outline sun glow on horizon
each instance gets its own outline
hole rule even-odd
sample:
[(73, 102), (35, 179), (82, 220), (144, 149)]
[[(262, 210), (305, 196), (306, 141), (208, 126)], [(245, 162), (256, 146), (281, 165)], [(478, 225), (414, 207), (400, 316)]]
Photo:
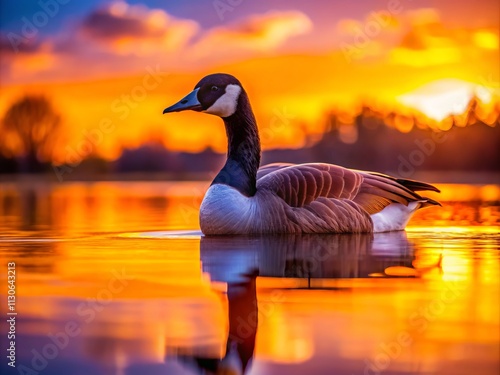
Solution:
[(428, 117), (437, 121), (441, 121), (451, 115), (460, 115), (465, 112), (470, 101), (475, 97), (479, 99), (482, 103), (487, 104), (492, 101), (494, 88), (489, 88), (476, 84), (456, 79), (441, 79), (424, 85), (409, 93), (400, 96), (395, 99), (406, 106), (418, 110)]

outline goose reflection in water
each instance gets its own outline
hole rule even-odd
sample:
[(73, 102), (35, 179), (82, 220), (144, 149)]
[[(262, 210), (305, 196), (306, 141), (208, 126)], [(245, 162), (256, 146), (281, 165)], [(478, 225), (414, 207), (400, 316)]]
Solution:
[(406, 239), (406, 231), (375, 234), (334, 234), (316, 235), (312, 234), (230, 238), (224, 237), (202, 237), (200, 246), (201, 260), (204, 271), (209, 273), (212, 279), (229, 283), (239, 279), (238, 275), (247, 273), (253, 269), (258, 269), (260, 276), (283, 278), (360, 278), (374, 276), (392, 276), (383, 272), (390, 267), (399, 267), (408, 271), (406, 276), (418, 276), (412, 264), (414, 256), (413, 245)]
[(200, 252), (203, 271), (209, 273), (212, 281), (227, 283), (228, 314), (229, 328), (225, 354), (222, 358), (183, 357), (182, 362), (189, 367), (197, 369), (199, 374), (244, 374), (250, 367), (254, 352), (259, 316), (256, 288), (257, 276), (275, 279), (278, 288), (281, 281), (292, 278), (305, 280), (306, 283), (297, 282), (293, 288), (306, 288), (337, 289), (333, 287), (324, 286), (320, 283), (314, 284), (315, 278), (319, 281), (326, 279), (378, 277), (392, 277), (396, 276), (417, 277), (428, 269), (416, 269), (412, 266), (414, 258), (413, 246), (408, 242), (405, 231), (378, 234), (320, 235), (288, 235), (253, 237), (201, 237)]
[(190, 367), (199, 370), (198, 374), (244, 374), (249, 366), (253, 357), (258, 323), (258, 312), (256, 292), (256, 279), (258, 272), (254, 269), (253, 272), (244, 275), (240, 275), (241, 281), (229, 283), (227, 289), (229, 324), (229, 329), (225, 352), (223, 359), (212, 358), (192, 357), (184, 357), (180, 360)]

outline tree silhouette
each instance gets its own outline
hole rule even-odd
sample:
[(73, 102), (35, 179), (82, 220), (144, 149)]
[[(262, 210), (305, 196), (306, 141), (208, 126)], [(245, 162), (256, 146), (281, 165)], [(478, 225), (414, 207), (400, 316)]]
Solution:
[(14, 154), (22, 156), (21, 170), (25, 172), (34, 172), (40, 170), (41, 164), (40, 162), (50, 160), (53, 151), (52, 147), (57, 136), (61, 121), (60, 115), (56, 113), (48, 99), (43, 96), (38, 96), (28, 95), (15, 102), (7, 111), (2, 122), (3, 133), (6, 141), (5, 146), (9, 148)]

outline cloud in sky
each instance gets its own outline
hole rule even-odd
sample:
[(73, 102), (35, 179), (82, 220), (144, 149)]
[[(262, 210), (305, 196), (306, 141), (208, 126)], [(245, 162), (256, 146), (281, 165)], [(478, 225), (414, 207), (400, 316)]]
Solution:
[(337, 30), (342, 36), (341, 48), (349, 61), (385, 61), (389, 64), (396, 65), (404, 65), (418, 68), (459, 63), (466, 63), (471, 54), (483, 54), (492, 51), (498, 51), (498, 28), (491, 27), (481, 28), (470, 28), (444, 23), (439, 10), (432, 8), (421, 8), (403, 11), (399, 14), (390, 14), (386, 11), (369, 13), (364, 19), (342, 19), (337, 24)]
[(271, 11), (266, 13), (253, 15), (238, 20), (228, 25), (212, 28), (202, 35), (189, 51), (189, 57), (191, 61), (203, 61), (204, 64), (219, 65), (250, 58), (254, 56), (261, 56), (268, 53), (277, 54), (283, 53), (287, 46), (287, 42), (293, 40), (293, 37), (305, 34), (311, 31), (313, 27), (312, 22), (307, 15), (298, 11)]
[(313, 27), (312, 22), (307, 15), (298, 11), (272, 11), (264, 14), (252, 15), (239, 21), (227, 26), (217, 27), (209, 30), (199, 43), (199, 47), (204, 48), (210, 48), (214, 46), (219, 46), (219, 48), (230, 48), (245, 49), (266, 50), (278, 47), (291, 37), (309, 32)]
[(29, 39), (27, 43), (22, 43), (17, 46), (17, 52), (15, 52), (9, 39), (3, 35), (0, 35), (0, 69), (2, 73), (9, 72), (9, 78), (13, 80), (26, 76), (35, 75), (50, 69), (56, 64), (56, 56), (53, 52), (53, 43), (48, 40), (42, 41)]
[[(400, 43), (390, 51), (390, 61), (395, 64), (400, 64), (418, 67), (449, 64), (464, 62), (466, 58), (472, 54), (477, 54), (482, 49), (490, 49), (492, 40), (498, 40), (498, 30), (492, 29), (469, 30), (463, 27), (450, 27), (443, 24), (439, 12), (434, 9), (420, 9), (410, 12), (406, 15), (407, 31), (402, 37)], [(482, 41), (486, 41), (485, 45), (481, 45)]]
[(167, 51), (184, 48), (192, 37), (199, 31), (199, 25), (195, 21), (175, 18), (161, 9), (150, 9), (141, 5), (129, 5), (121, 0), (91, 12), (83, 21), (80, 31), (83, 36), (95, 42), (103, 44), (107, 47), (111, 47), (115, 52), (122, 54), (151, 54), (160, 50)]

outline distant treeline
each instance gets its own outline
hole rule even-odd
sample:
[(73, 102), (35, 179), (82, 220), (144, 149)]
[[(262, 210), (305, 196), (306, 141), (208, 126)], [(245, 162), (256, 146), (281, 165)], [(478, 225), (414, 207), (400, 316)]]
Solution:
[[(263, 164), (277, 162), (303, 163), (308, 162), (327, 162), (358, 169), (395, 172), (402, 177), (410, 177), (416, 171), (473, 171), (498, 172), (500, 168), (500, 125), (498, 116), (486, 125), (475, 112), (476, 107), (473, 102), (467, 113), (458, 117), (451, 117), (447, 120), (451, 128), (446, 131), (434, 131), (415, 118), (392, 113), (384, 115), (378, 114), (366, 107), (361, 110), (359, 114), (346, 123), (345, 117), (338, 113), (332, 113), (327, 116), (325, 129), (319, 139), (311, 140), (302, 149), (278, 149), (268, 150), (263, 153)], [(218, 171), (224, 163), (225, 155), (207, 149), (199, 153), (175, 152), (165, 148), (159, 143), (147, 144), (135, 149), (124, 149), (120, 157), (111, 163), (96, 157), (89, 157), (76, 167), (66, 171), (66, 176), (70, 179), (78, 176), (138, 172), (166, 172), (177, 178), (188, 178), (201, 173), (208, 177)], [(0, 171), (4, 173), (20, 173), (23, 163), (19, 159), (0, 158)], [(53, 171), (53, 165), (40, 165), (40, 171)], [(398, 130), (396, 124), (405, 123), (406, 133)]]
[(341, 126), (338, 126), (337, 117), (333, 115), (331, 128), (323, 134), (320, 140), (309, 147), (297, 150), (270, 150), (264, 154), (264, 162), (282, 161), (295, 163), (320, 161), (342, 165), (357, 169), (398, 172), (400, 176), (407, 177), (417, 170), (429, 171), (436, 170), (465, 171), (500, 171), (500, 123), (492, 126), (479, 122), (463, 127), (453, 126), (447, 131), (435, 131), (414, 126), (409, 132), (404, 133), (392, 127), (387, 126), (383, 120), (358, 116), (353, 124), (356, 141), (351, 144), (341, 141)]

